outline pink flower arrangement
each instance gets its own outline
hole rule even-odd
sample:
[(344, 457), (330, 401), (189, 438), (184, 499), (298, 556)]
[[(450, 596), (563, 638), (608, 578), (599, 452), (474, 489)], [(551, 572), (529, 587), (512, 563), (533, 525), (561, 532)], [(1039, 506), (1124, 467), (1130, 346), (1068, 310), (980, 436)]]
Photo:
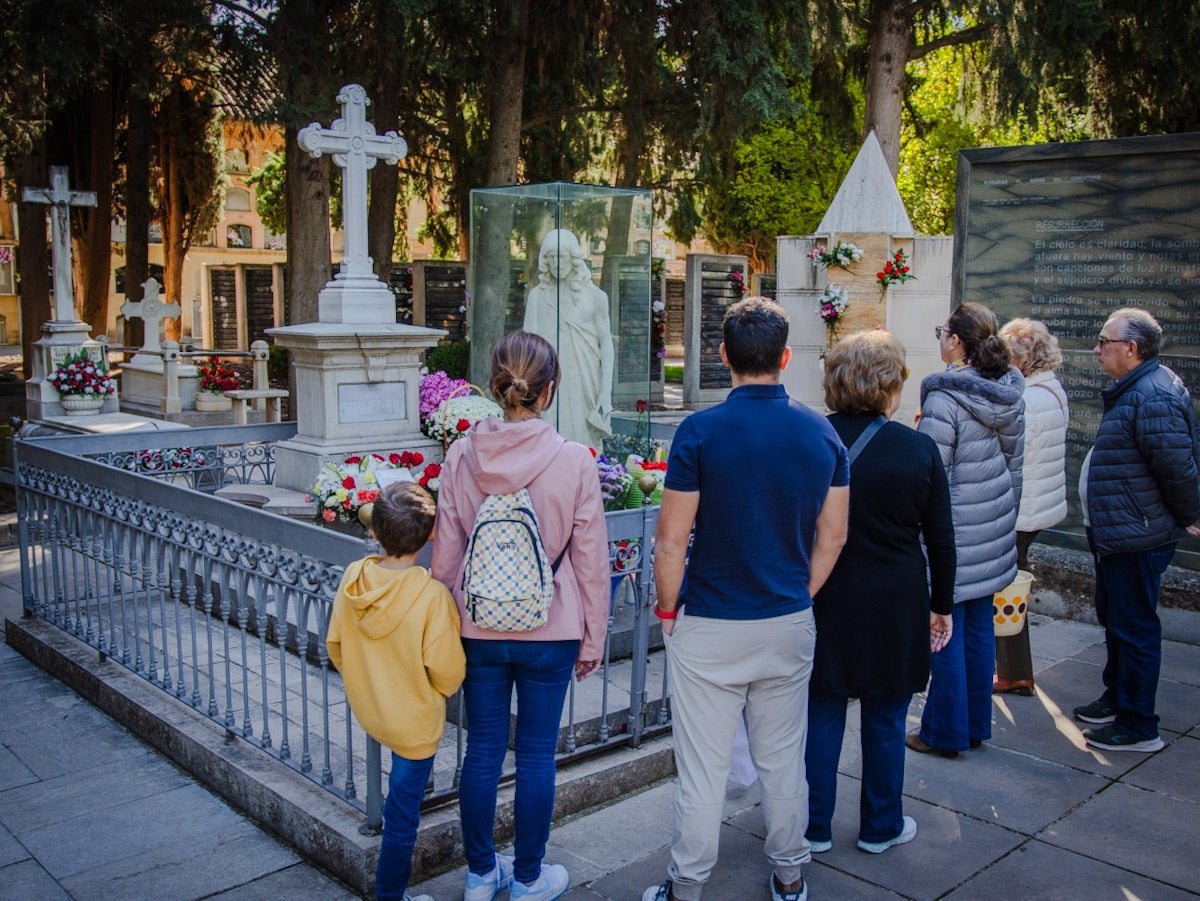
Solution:
[(470, 384), (466, 379), (451, 379), (446, 372), (440, 370), (426, 374), (422, 377), (419, 388), (419, 413), (422, 424), (434, 413), (438, 410), (442, 403), (452, 396), (461, 395)]

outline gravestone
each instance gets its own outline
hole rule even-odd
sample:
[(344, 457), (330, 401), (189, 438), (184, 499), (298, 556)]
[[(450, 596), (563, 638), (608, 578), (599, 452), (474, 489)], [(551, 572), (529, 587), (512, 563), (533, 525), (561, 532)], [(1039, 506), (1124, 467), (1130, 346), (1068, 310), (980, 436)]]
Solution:
[(745, 296), (749, 278), (747, 257), (735, 255), (688, 254), (687, 259), (684, 307), (684, 348), (685, 356), (682, 397), (684, 409), (700, 409), (722, 402), (731, 386), (729, 371), (721, 361), (719, 351), (723, 338), (723, 319), (728, 308)]
[(275, 304), (275, 272), (272, 266), (247, 266), (243, 269), (245, 289), (247, 338), (249, 343), (266, 339), (268, 330), (276, 325)]
[[(95, 206), (97, 201), (95, 192), (72, 191), (69, 186), (69, 174), (66, 167), (51, 166), (51, 186), (47, 188), (25, 188), (22, 195), (23, 202), (49, 205), (51, 220), (51, 247), (54, 297), (54, 319), (42, 325), (42, 338), (33, 344), (33, 377), (26, 382), (27, 415), (29, 419), (65, 416), (58, 393), (47, 379), (69, 355), (77, 353), (86, 347), (93, 358), (100, 359), (104, 353), (99, 343), (91, 339), (88, 325), (77, 318), (74, 300), (70, 232), (70, 207), (75, 206)], [(118, 409), (117, 395), (106, 398), (102, 412), (111, 413)]]
[(301, 147), (316, 156), (329, 152), (342, 171), (342, 198), (345, 250), (339, 271), (318, 295), (318, 322), (269, 329), (269, 335), (290, 351), (295, 373), (297, 436), (275, 446), (275, 487), (306, 492), (326, 460), (342, 461), (347, 455), (378, 451), (437, 450), (437, 444), (420, 433), (419, 388), (423, 351), (437, 343), (444, 331), (396, 323), (396, 298), (390, 288), (375, 276), (367, 247), (367, 172), (380, 158), (393, 166), (406, 154), (406, 142), (392, 131), (379, 137), (365, 115), (368, 99), (362, 86), (349, 83), (337, 95), (343, 113), (328, 130), (313, 122), (297, 135)]
[[(794, 354), (782, 380), (791, 396), (817, 410), (824, 411), (823, 354), (838, 338), (855, 331), (879, 327), (888, 329), (904, 344), (909, 375), (894, 420), (911, 425), (919, 404), (920, 379), (943, 368), (933, 329), (944, 322), (950, 310), (951, 238), (916, 236), (874, 133), (868, 136), (813, 236), (781, 236), (777, 241), (776, 299), (790, 314), (789, 344)], [(831, 335), (819, 315), (822, 294), (828, 286), (845, 291), (849, 303), (835, 335)], [(821, 268), (808, 255), (817, 247), (830, 249), (840, 242), (856, 245), (863, 253), (860, 261)], [(913, 280), (883, 288), (876, 275), (898, 250), (906, 254)]]
[(377, 136), (373, 124), (366, 120), (367, 95), (359, 84), (343, 86), (336, 99), (341, 104), (342, 114), (327, 130), (314, 121), (296, 134), (299, 147), (316, 157), (328, 152), (342, 171), (342, 199), (344, 250), (338, 273), (318, 295), (318, 321), (345, 324), (395, 322), (394, 300), (387, 286), (376, 277), (367, 248), (367, 173), (381, 159), (393, 166), (407, 155), (407, 143), (393, 131)]
[[(1077, 488), (1080, 465), (1092, 445), (1103, 410), (1100, 393), (1112, 381), (1097, 364), (1093, 351), (1101, 325), (1113, 311), (1124, 306), (1144, 308), (1157, 318), (1164, 329), (1163, 362), (1181, 376), (1196, 401), (1200, 399), (1200, 133), (1006, 148), (974, 149), (960, 152), (953, 283), (955, 302), (974, 299), (988, 304), (1003, 321), (1020, 316), (1041, 320), (1058, 339), (1065, 359), (1058, 373), (1070, 397), (1071, 415), (1068, 431), (1068, 518), (1053, 530), (1057, 542), (1082, 549), (1086, 546)], [(1178, 565), (1200, 569), (1196, 540), (1187, 540), (1175, 558)]]
[[(163, 320), (179, 316), (180, 308), (178, 303), (164, 304), (160, 298), (161, 287), (155, 279), (149, 278), (142, 284), (143, 300), (137, 302), (127, 301), (121, 306), (121, 313), (126, 319), (141, 318), (144, 323), (144, 345), (122, 368), (121, 377), (122, 401), (126, 408), (143, 407), (165, 413), (176, 413), (181, 411), (169, 408), (174, 402), (168, 402), (164, 389), (164, 369), (161, 340)], [(198, 371), (194, 365), (180, 365), (179, 370), (179, 408), (193, 409), (198, 385)]]
[(615, 409), (634, 407), (639, 399), (660, 405), (662, 399), (662, 361), (651, 352), (649, 326), (648, 305), (651, 289), (651, 266), (645, 255), (606, 257), (602, 286), (609, 299), (615, 348), (612, 398)]

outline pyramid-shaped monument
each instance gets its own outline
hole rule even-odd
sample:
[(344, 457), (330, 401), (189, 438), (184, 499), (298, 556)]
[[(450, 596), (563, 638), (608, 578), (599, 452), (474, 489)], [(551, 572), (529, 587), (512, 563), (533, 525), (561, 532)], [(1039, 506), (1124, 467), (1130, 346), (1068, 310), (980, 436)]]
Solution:
[(879, 233), (899, 237), (914, 237), (914, 230), (873, 130), (867, 137), (816, 231), (817, 234), (828, 235), (848, 233)]

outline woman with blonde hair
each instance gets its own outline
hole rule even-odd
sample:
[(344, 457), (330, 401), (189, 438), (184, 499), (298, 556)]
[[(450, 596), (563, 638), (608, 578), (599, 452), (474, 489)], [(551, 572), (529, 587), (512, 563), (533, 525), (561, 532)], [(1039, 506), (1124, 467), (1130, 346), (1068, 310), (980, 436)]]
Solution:
[[(1040, 530), (1054, 526), (1066, 518), (1066, 440), (1069, 411), (1068, 397), (1054, 370), (1063, 362), (1057, 340), (1041, 322), (1026, 318), (1010, 320), (1000, 331), (1000, 336), (1007, 342), (1013, 363), (1025, 377), (1025, 433), (1022, 495), (1016, 522), (1018, 569), (1029, 571), (1028, 550)], [(1034, 677), (1027, 618), (1018, 635), (996, 637), (996, 674), (993, 680), (993, 692), (1032, 696), (1034, 687)]]
[[(582, 445), (564, 440), (540, 415), (551, 404), (561, 376), (557, 355), (545, 339), (518, 329), (502, 338), (492, 350), (490, 391), (503, 410), (505, 419), (485, 418), (448, 449), (438, 496), (432, 575), (449, 587), (459, 607), (466, 658), (465, 698), (468, 738), (459, 787), (461, 822), (468, 870), (464, 901), (488, 901), (507, 887), (512, 899), (551, 901), (567, 891), (570, 877), (561, 864), (543, 865), (555, 795), (555, 755), (562, 709), (572, 673), (580, 680), (597, 671), (601, 662), (610, 612), (607, 534), (599, 483), (590, 451)], [(545, 624), (527, 631), (499, 631), (476, 624), (464, 601), (464, 572), (477, 513), (486, 498), (524, 490), (528, 491), (547, 561), (554, 561), (552, 594)], [(516, 768), (514, 812), (515, 858), (496, 854), (494, 843), (496, 795), (509, 740), (513, 688), (517, 698), (514, 745)]]
[(934, 329), (946, 370), (924, 378), (921, 387), (921, 417), (917, 428), (937, 443), (949, 479), (957, 561), (954, 590), (954, 634), (946, 649), (931, 660), (931, 678), (919, 730), (906, 738), (909, 749), (950, 758), (991, 738), (992, 679), (995, 653), (992, 601), (994, 594), (1008, 585), (1016, 576), (1016, 512), (1021, 497), (1024, 423), (1022, 394), (1025, 380), (1012, 365), (994, 313), (980, 303), (959, 304), (943, 325)]
[(928, 680), (931, 651), (938, 652), (950, 638), (955, 557), (949, 486), (937, 445), (928, 437), (889, 419), (898, 407), (907, 370), (903, 345), (887, 331), (864, 331), (844, 337), (826, 356), (824, 387), (829, 420), (850, 451), (852, 497), (848, 539), (829, 578), (813, 600), (818, 638), (810, 686), (808, 735), (805, 757), (809, 787), (809, 823), (806, 835), (814, 852), (825, 852), (833, 845), (831, 828), (848, 699), (860, 698), (862, 769), (857, 847), (876, 854), (916, 836), (916, 822), (902, 811), (906, 717), (913, 693), (923, 690)]

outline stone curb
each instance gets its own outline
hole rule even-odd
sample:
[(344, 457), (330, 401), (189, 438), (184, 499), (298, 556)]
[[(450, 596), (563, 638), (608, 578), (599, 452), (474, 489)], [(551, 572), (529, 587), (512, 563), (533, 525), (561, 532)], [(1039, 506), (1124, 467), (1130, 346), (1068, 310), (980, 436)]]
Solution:
[[(36, 617), (5, 621), (7, 644), (77, 692), (311, 862), (326, 869), (364, 897), (373, 897), (374, 873), (379, 851), (379, 836), (362, 836), (363, 814), (297, 772), (227, 733), (217, 724), (106, 657), (102, 661), (95, 650)], [(558, 770), (555, 821), (600, 806), (674, 774), (673, 754), (668, 741), (659, 740), (585, 759)], [(413, 860), (413, 883), (424, 881), (462, 864), (462, 841), (457, 805), (449, 804), (423, 814)], [(500, 845), (512, 839), (513, 785), (501, 786), (497, 807), (496, 841)]]

